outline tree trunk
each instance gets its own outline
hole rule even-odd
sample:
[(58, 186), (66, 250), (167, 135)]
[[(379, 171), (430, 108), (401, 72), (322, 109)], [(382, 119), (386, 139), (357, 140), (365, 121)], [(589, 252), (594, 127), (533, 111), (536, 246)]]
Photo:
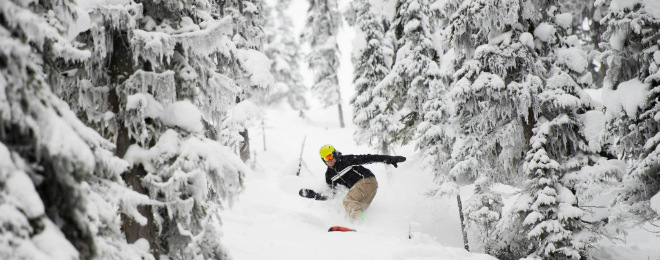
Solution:
[(381, 148), (380, 150), (381, 154), (385, 155), (389, 155), (389, 145), (385, 140), (381, 140)]
[(263, 142), (263, 148), (264, 152), (267, 151), (266, 141), (265, 128), (265, 124), (263, 118), (261, 124), (262, 128)]
[(303, 139), (299, 160), (298, 171), (297, 169), (296, 176), (299, 176), (301, 171), (302, 164), (302, 160), (304, 149), (306, 139), (306, 135)]
[(522, 118), (523, 128), (523, 132), (525, 140), (525, 142), (527, 146), (527, 150), (531, 149), (531, 144), (530, 142), (533, 135), (533, 128), (535, 124), (534, 116), (534, 112), (531, 106), (528, 110), (528, 114), (527, 118)]
[[(112, 88), (108, 97), (111, 109), (115, 114), (119, 114), (121, 109), (120, 99), (117, 92), (117, 87), (121, 85), (133, 72), (132, 55), (129, 48), (128, 35), (124, 32), (115, 32), (113, 35), (113, 50), (109, 65), (109, 74)], [(122, 230), (126, 236), (127, 242), (132, 243), (141, 238), (145, 238), (150, 243), (151, 252), (155, 259), (159, 259), (158, 247), (156, 243), (157, 234), (151, 206), (138, 206), (138, 211), (149, 220), (146, 226), (141, 226), (131, 218), (121, 213), (122, 223)], [(128, 130), (124, 125), (124, 121), (118, 120), (117, 125), (118, 129), (116, 139), (117, 144), (115, 153), (118, 157), (122, 158), (125, 154), (129, 146), (135, 142), (128, 137)], [(136, 167), (122, 175), (123, 179), (129, 187), (142, 194), (148, 194), (141, 184), (141, 177), (146, 174), (145, 170), (141, 167)]]
[(240, 156), (243, 162), (247, 162), (250, 158), (250, 149), (248, 132), (247, 128), (242, 131), (238, 133), (244, 138), (242, 139), (244, 139), (239, 149), (240, 151)]
[[(149, 241), (151, 253), (156, 259), (159, 259), (159, 251), (156, 242), (157, 234), (153, 214), (153, 210), (152, 206), (149, 205), (145, 206), (138, 206), (138, 212), (147, 218), (147, 225), (142, 226), (130, 217), (124, 214), (121, 214), (122, 222), (122, 230), (124, 233), (128, 243), (133, 243), (139, 239), (144, 238)], [(130, 171), (122, 175), (123, 179), (129, 187), (142, 194), (147, 194), (147, 190), (141, 185), (141, 178), (145, 176), (146, 172), (141, 165), (139, 167), (135, 167)]]
[(345, 127), (343, 113), (343, 111), (341, 103), (339, 103), (338, 106), (338, 113), (339, 117), (340, 127), (343, 128)]
[(459, 214), (459, 219), (460, 217), (462, 235), (463, 237), (464, 247), (468, 252), (469, 250), (469, 246), (466, 228), (465, 227), (465, 223), (463, 214), (461, 198), (460, 194), (461, 193), (457, 194), (457, 199)]

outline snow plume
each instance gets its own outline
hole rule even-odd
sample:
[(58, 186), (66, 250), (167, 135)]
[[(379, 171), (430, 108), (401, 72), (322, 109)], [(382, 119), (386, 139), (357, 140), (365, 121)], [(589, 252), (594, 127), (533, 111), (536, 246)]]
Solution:
[[(170, 257), (174, 259), (182, 259), (190, 255), (202, 255), (206, 258), (224, 258), (227, 254), (219, 241), (221, 221), (219, 213), (223, 205), (230, 205), (242, 187), (241, 180), (245, 174), (249, 174), (250, 170), (243, 163), (231, 150), (215, 141), (190, 134), (181, 134), (171, 129), (164, 132), (154, 147), (147, 150), (134, 146), (127, 152), (125, 159), (132, 162), (134, 166), (142, 164), (148, 172), (141, 182), (148, 188), (150, 197), (158, 202), (156, 206), (162, 208), (155, 219), (164, 233), (159, 235), (167, 244), (166, 252), (170, 252)], [(177, 227), (170, 230), (163, 227)]]

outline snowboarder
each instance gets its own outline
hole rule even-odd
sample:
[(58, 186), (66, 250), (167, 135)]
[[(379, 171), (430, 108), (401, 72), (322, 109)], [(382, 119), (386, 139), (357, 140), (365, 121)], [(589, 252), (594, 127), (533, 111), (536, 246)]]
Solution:
[[(359, 218), (363, 218), (363, 211), (367, 209), (374, 198), (378, 188), (378, 184), (374, 174), (368, 169), (361, 165), (378, 162), (390, 164), (397, 167), (397, 163), (403, 162), (407, 159), (402, 156), (372, 155), (373, 154), (361, 155), (343, 155), (331, 145), (323, 145), (320, 150), (320, 155), (323, 161), (328, 167), (325, 174), (326, 182), (333, 191), (338, 184), (350, 188), (343, 201), (343, 205), (349, 217), (354, 220)], [(326, 201), (327, 197), (312, 190), (308, 189), (301, 189), (299, 193), (303, 197)]]

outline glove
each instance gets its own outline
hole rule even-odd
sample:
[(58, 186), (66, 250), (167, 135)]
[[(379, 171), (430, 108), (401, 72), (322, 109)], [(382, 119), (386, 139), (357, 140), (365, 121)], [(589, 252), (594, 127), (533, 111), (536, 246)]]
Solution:
[(396, 169), (398, 167), (397, 163), (403, 162), (406, 161), (406, 158), (402, 156), (393, 156), (389, 158), (386, 163), (393, 165)]
[(326, 196), (321, 194), (314, 191), (315, 190), (307, 189), (302, 189), (299, 191), (299, 195), (306, 198), (318, 200), (322, 201), (330, 199)]
[(300, 189), (299, 194), (301, 197), (310, 198), (315, 198), (317, 194), (316, 192), (310, 189)]

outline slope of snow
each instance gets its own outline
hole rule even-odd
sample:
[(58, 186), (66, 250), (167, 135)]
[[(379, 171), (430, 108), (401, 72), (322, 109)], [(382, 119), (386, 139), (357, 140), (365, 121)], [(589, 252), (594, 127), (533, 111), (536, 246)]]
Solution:
[[(310, 111), (307, 118), (300, 118), (296, 112), (283, 108), (266, 108), (265, 131), (258, 127), (250, 129), (252, 149), (256, 151), (257, 168), (254, 175), (246, 177), (245, 188), (235, 206), (223, 213), (224, 233), (223, 241), (234, 258), (239, 260), (264, 259), (361, 259), (495, 259), (487, 255), (470, 253), (463, 249), (455, 198), (431, 198), (426, 195), (433, 188), (432, 173), (420, 169), (411, 148), (407, 147), (397, 150), (397, 154), (405, 156), (409, 159), (397, 168), (380, 163), (367, 165), (375, 174), (379, 183), (379, 190), (371, 206), (365, 213), (365, 222), (353, 223), (346, 219), (341, 201), (346, 193), (345, 189), (338, 192), (334, 199), (327, 201), (316, 201), (300, 197), (297, 192), (301, 188), (310, 188), (320, 191), (327, 189), (324, 180), (325, 167), (318, 154), (318, 148), (325, 144), (332, 144), (345, 154), (376, 153), (367, 147), (357, 146), (353, 140), (351, 123), (345, 130), (338, 127), (335, 107)], [(327, 232), (328, 228), (335, 225), (341, 225), (355, 228), (359, 232)], [(306, 135), (301, 175), (295, 176), (303, 140)], [(266, 151), (264, 151), (264, 131), (266, 136)]]

